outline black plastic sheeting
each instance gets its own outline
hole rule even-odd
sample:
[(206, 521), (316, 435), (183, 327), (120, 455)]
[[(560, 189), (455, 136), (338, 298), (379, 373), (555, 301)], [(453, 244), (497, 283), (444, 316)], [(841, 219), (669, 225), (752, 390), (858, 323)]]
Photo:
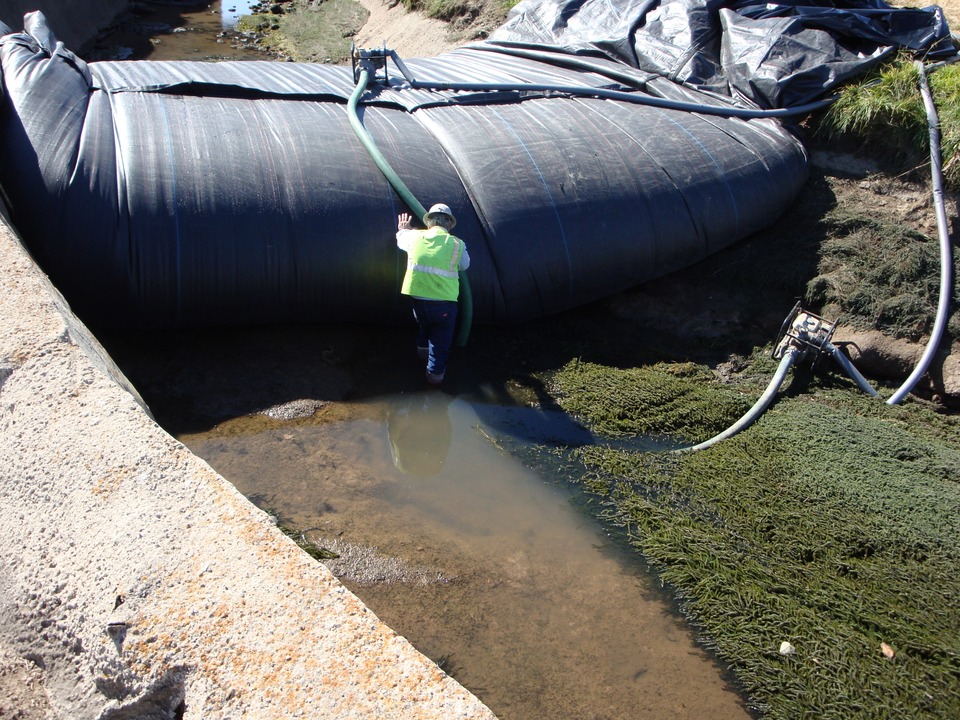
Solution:
[(933, 59), (956, 54), (942, 9), (935, 5), (925, 9), (894, 9), (880, 0), (821, 2), (814, 0), (744, 0), (739, 2), (683, 0), (527, 0), (513, 10), (507, 22), (490, 37), (494, 42), (551, 46), (572, 54), (593, 53), (705, 90), (736, 97), (745, 102), (766, 108), (787, 107), (809, 102), (899, 50), (906, 49)]
[[(305, 321), (395, 321), (409, 312), (398, 294), (406, 256), (395, 247), (396, 215), (406, 209), (350, 128), (345, 106), (356, 84), (350, 67), (264, 62), (83, 62), (57, 42), (40, 13), (27, 16), (22, 34), (0, 27), (3, 86), (0, 113), (0, 184), (16, 225), (32, 252), (81, 316), (96, 324), (150, 327)], [(598, 88), (725, 108), (739, 92), (722, 87), (714, 71), (703, 83), (677, 72), (681, 31), (662, 14), (677, 6), (628, 3), (622, 6), (621, 41), (609, 40), (615, 4), (586, 1), (569, 5), (524, 3), (492, 39), (434, 58), (405, 60), (410, 73), (423, 82), (532, 84), (527, 91), (453, 91), (413, 89), (391, 63), (388, 82), (368, 88), (361, 101), (362, 122), (395, 170), (423, 205), (446, 201), (458, 216), (457, 234), (468, 242), (476, 323), (510, 323), (573, 307), (682, 268), (774, 222), (795, 197), (806, 179), (806, 154), (797, 139), (777, 119), (739, 119), (555, 92), (546, 86)], [(640, 36), (654, 32), (642, 19), (651, 7), (660, 13), (662, 51), (647, 47), (646, 56), (660, 55), (671, 71), (623, 58), (639, 56)], [(686, 3), (686, 17), (726, 12)], [(912, 39), (922, 22), (907, 21)], [(530, 26), (553, 28), (550, 33), (532, 33)], [(874, 62), (877, 52), (862, 57), (864, 66)], [(923, 16), (943, 21), (937, 9)], [(689, 59), (683, 67), (710, 65)]]

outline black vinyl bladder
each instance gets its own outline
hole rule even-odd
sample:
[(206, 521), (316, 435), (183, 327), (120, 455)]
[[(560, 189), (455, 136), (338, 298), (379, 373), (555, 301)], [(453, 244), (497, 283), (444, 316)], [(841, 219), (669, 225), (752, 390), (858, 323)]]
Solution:
[[(58, 42), (41, 14), (27, 15), (23, 33), (0, 27), (0, 185), (17, 229), (38, 261), (84, 319), (102, 325), (160, 327), (303, 321), (395, 321), (408, 312), (398, 296), (405, 258), (395, 245), (396, 216), (407, 209), (351, 128), (346, 107), (356, 84), (350, 67), (272, 62), (84, 62)], [(581, 38), (564, 47), (564, 38), (523, 37), (534, 11), (553, 12), (555, 4), (522, 3), (492, 39), (439, 56), (402, 61), (409, 74), (431, 87), (416, 87), (394, 66), (361, 96), (356, 113), (388, 163), (423, 204), (450, 204), (471, 256), (470, 278), (475, 323), (509, 323), (558, 312), (683, 268), (774, 222), (795, 198), (806, 179), (806, 151), (778, 119), (733, 117), (695, 108), (764, 108), (729, 84), (721, 94), (715, 73), (701, 84), (649, 66), (632, 65)], [(637, 104), (614, 93), (665, 98), (691, 107), (685, 109)], [(780, 92), (805, 103), (815, 98)]]

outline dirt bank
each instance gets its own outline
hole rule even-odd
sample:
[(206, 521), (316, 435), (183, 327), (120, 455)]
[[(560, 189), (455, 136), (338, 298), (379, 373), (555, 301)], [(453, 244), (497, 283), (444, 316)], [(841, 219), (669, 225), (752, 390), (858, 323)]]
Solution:
[(382, 0), (360, 0), (360, 4), (370, 13), (366, 22), (355, 37), (356, 46), (364, 48), (386, 46), (395, 51), (402, 57), (431, 57), (448, 51), (463, 43), (463, 38), (446, 23), (425, 17), (418, 13), (408, 13), (400, 2), (386, 2)]

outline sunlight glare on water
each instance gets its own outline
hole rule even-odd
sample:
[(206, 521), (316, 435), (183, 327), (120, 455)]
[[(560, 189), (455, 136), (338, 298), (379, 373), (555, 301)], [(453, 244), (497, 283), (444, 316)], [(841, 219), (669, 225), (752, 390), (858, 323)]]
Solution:
[(216, 6), (220, 6), (221, 22), (221, 26), (226, 30), (233, 29), (242, 16), (251, 14), (251, 8), (255, 5), (259, 4), (258, 0), (222, 0), (211, 5), (211, 9), (215, 12)]

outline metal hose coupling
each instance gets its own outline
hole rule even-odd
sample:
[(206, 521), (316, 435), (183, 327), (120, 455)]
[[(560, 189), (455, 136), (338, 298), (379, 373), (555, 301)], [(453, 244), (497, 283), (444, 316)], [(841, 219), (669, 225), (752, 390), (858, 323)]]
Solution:
[(380, 48), (366, 49), (357, 47), (355, 43), (351, 43), (351, 65), (355, 84), (359, 82), (362, 74), (366, 72), (367, 79), (366, 85), (374, 84), (389, 85), (389, 80), (387, 70), (387, 58), (392, 55), (392, 51), (388, 50), (385, 45)]

